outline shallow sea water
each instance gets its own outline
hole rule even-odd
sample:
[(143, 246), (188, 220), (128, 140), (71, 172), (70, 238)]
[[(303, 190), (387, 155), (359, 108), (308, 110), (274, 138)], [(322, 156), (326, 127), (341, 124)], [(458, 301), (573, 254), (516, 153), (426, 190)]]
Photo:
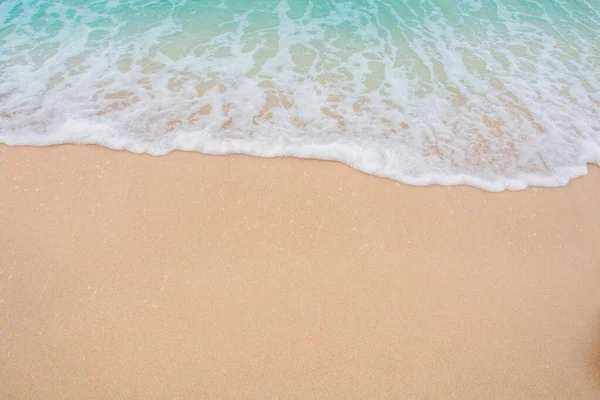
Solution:
[(468, 184), (489, 190), (522, 189), (529, 185), (557, 186), (585, 173), (587, 163), (600, 163), (600, 3), (594, 0), (348, 0), (5, 0), (0, 2), (0, 142), (13, 145), (46, 145), (62, 143), (94, 143), (113, 148), (159, 155), (178, 149), (216, 154), (241, 153), (268, 157), (291, 156), (342, 161), (362, 171), (416, 185), (443, 184)]

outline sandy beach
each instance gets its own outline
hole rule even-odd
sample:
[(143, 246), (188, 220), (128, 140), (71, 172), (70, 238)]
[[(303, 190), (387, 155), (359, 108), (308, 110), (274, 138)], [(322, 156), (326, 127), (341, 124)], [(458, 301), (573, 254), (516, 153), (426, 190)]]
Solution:
[(470, 187), (413, 187), (361, 173), (339, 163), (285, 158), (275, 159), (176, 152), (163, 157), (130, 154), (93, 146), (62, 146), (39, 148), (0, 146), (0, 399), (314, 399), (600, 399), (600, 169), (591, 166), (589, 174), (560, 189), (535, 188), (520, 192), (491, 193)]

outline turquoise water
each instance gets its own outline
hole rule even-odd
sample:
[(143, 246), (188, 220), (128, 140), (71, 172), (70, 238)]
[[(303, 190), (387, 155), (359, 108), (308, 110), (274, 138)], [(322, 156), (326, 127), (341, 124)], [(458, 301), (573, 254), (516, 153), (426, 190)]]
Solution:
[(494, 1), (406, 0), (134, 0), (5, 0), (0, 2), (0, 142), (14, 145), (72, 143), (94, 143), (113, 148), (159, 155), (177, 149), (216, 153), (244, 153), (269, 157), (282, 155), (342, 161), (362, 171), (417, 185), (466, 183), (489, 190), (522, 189), (528, 185), (563, 186), (569, 179), (586, 173), (586, 163), (600, 163), (600, 3), (596, 0), (498, 0)]

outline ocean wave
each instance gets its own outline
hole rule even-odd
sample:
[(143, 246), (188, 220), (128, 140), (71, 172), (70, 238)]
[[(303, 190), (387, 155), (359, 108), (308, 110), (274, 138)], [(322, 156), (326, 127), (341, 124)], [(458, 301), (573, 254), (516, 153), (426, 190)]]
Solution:
[(46, 145), (64, 143), (90, 143), (158, 156), (178, 149), (217, 154), (241, 153), (267, 157), (290, 156), (341, 161), (368, 173), (416, 185), (468, 184), (492, 191), (523, 189), (529, 185), (558, 186), (586, 173), (588, 163), (600, 164), (600, 7), (584, 0), (408, 1), (359, 0), (345, 1), (321, 0), (241, 0), (24, 1), (8, 0), (0, 4), (0, 142), (12, 145)]

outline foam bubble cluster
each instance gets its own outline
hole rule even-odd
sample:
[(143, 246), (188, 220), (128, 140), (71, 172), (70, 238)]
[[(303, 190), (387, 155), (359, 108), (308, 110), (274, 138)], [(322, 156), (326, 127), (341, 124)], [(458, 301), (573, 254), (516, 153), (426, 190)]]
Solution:
[(64, 143), (93, 143), (117, 149), (160, 155), (178, 149), (216, 154), (243, 153), (267, 157), (291, 156), (342, 161), (360, 170), (415, 185), (467, 184), (493, 191), (522, 189), (530, 185), (557, 186), (586, 173), (588, 163), (600, 163), (600, 4), (588, 0), (103, 0), (7, 0), (0, 3), (0, 142), (13, 145), (46, 145)]

